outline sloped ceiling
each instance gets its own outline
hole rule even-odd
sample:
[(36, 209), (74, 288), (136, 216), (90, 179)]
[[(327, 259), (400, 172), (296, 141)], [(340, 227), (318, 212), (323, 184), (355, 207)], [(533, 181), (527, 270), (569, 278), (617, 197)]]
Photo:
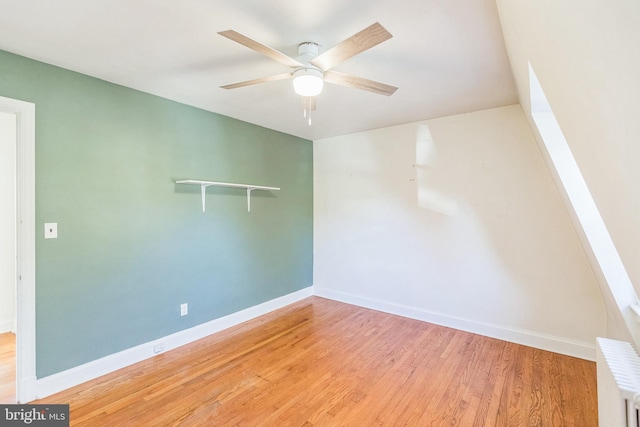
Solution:
[[(506, 53), (494, 0), (313, 0), (251, 0), (233, 1), (211, 0), (56, 0), (0, 0), (0, 49), (15, 53), (207, 110), (312, 140), (393, 125), (517, 103), (517, 95)], [(291, 81), (279, 81), (231, 90), (220, 89), (220, 85), (288, 72), (286, 67), (221, 36), (216, 32), (232, 29), (295, 58), (299, 42), (310, 41), (318, 43), (322, 52), (375, 22), (379, 22), (395, 37), (337, 66), (335, 70), (398, 86), (396, 93), (390, 97), (329, 84), (318, 98), (311, 127), (303, 118), (301, 100), (293, 92)]]

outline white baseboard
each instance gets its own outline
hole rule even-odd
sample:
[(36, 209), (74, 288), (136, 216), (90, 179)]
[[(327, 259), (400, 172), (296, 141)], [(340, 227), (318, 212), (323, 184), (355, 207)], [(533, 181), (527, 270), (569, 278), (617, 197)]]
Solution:
[(588, 360), (595, 361), (595, 344), (577, 341), (555, 336), (543, 334), (527, 330), (503, 327), (496, 325), (478, 322), (471, 320), (434, 312), (417, 307), (413, 307), (370, 298), (357, 296), (337, 291), (321, 288), (314, 286), (314, 295), (366, 308), (436, 324), (489, 337), (566, 355)]
[(15, 323), (14, 319), (1, 319), (0, 322), (0, 333), (10, 332), (14, 332), (15, 334)]
[(53, 375), (36, 380), (37, 399), (43, 398), (133, 364), (155, 356), (154, 347), (161, 344), (163, 348), (162, 353), (168, 351), (268, 313), (314, 295), (311, 287), (303, 289), (229, 315), (172, 334), (87, 363)]
[(375, 310), (432, 323), (477, 334), (593, 361), (595, 360), (595, 345), (525, 330), (503, 327), (442, 314), (414, 307), (368, 298), (316, 287), (309, 287), (223, 317), (90, 362), (36, 381), (36, 391), (37, 399), (43, 398), (157, 355), (154, 351), (155, 345), (162, 345), (165, 352), (289, 305), (313, 295)]

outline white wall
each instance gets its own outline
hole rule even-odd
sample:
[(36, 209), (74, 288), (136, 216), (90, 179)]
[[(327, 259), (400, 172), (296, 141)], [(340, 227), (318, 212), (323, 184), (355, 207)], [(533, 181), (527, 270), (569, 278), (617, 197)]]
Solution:
[[(551, 107), (637, 293), (640, 292), (640, 263), (637, 258), (640, 248), (640, 146), (639, 140), (640, 130), (640, 54), (640, 1), (578, 0), (540, 0), (533, 2), (525, 0), (497, 0), (505, 40), (524, 111), (530, 121), (528, 61), (534, 69)], [(616, 331), (624, 329), (624, 322), (610, 298), (606, 298), (609, 323), (608, 335), (620, 335)], [(609, 284), (601, 277), (602, 288), (616, 284)], [(601, 269), (593, 257), (594, 270)]]
[(592, 358), (594, 338), (604, 332), (605, 315), (596, 280), (519, 105), (500, 108), (315, 141), (314, 146), (314, 286), (319, 294), (557, 351)]
[(15, 242), (16, 213), (15, 203), (16, 199), (15, 184), (16, 168), (15, 164), (16, 154), (16, 119), (15, 115), (0, 112), (0, 333), (15, 330), (15, 278), (16, 273)]

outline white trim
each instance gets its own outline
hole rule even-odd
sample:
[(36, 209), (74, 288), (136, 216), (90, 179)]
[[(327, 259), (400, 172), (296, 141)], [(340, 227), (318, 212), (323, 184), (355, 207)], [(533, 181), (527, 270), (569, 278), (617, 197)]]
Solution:
[(537, 348), (592, 361), (595, 361), (595, 344), (582, 342), (522, 329), (510, 328), (500, 326), (452, 316), (423, 309), (370, 298), (357, 296), (324, 288), (314, 287), (314, 294), (321, 297), (354, 305), (388, 313), (444, 326), (493, 338)]
[(0, 111), (16, 115), (16, 139), (17, 175), (16, 179), (17, 193), (17, 264), (18, 283), (16, 297), (17, 301), (16, 350), (17, 354), (16, 379), (16, 393), (18, 402), (24, 403), (34, 400), (36, 395), (35, 324), (35, 104), (3, 97), (0, 97)]
[(229, 315), (172, 334), (87, 363), (59, 373), (37, 380), (37, 398), (40, 399), (114, 371), (155, 356), (154, 346), (162, 346), (164, 352), (171, 350), (268, 313), (309, 297), (313, 295), (312, 286), (303, 289)]

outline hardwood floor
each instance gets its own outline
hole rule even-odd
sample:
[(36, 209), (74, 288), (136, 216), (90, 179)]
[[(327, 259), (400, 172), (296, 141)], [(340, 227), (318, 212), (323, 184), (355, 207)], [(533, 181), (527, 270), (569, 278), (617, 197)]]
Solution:
[(73, 426), (372, 426), (597, 426), (596, 376), (595, 363), (319, 298), (313, 297), (267, 315), (34, 403), (70, 403)]
[(2, 333), (0, 336), (0, 403), (16, 403), (15, 389), (16, 385), (16, 343), (15, 334), (11, 333)]

